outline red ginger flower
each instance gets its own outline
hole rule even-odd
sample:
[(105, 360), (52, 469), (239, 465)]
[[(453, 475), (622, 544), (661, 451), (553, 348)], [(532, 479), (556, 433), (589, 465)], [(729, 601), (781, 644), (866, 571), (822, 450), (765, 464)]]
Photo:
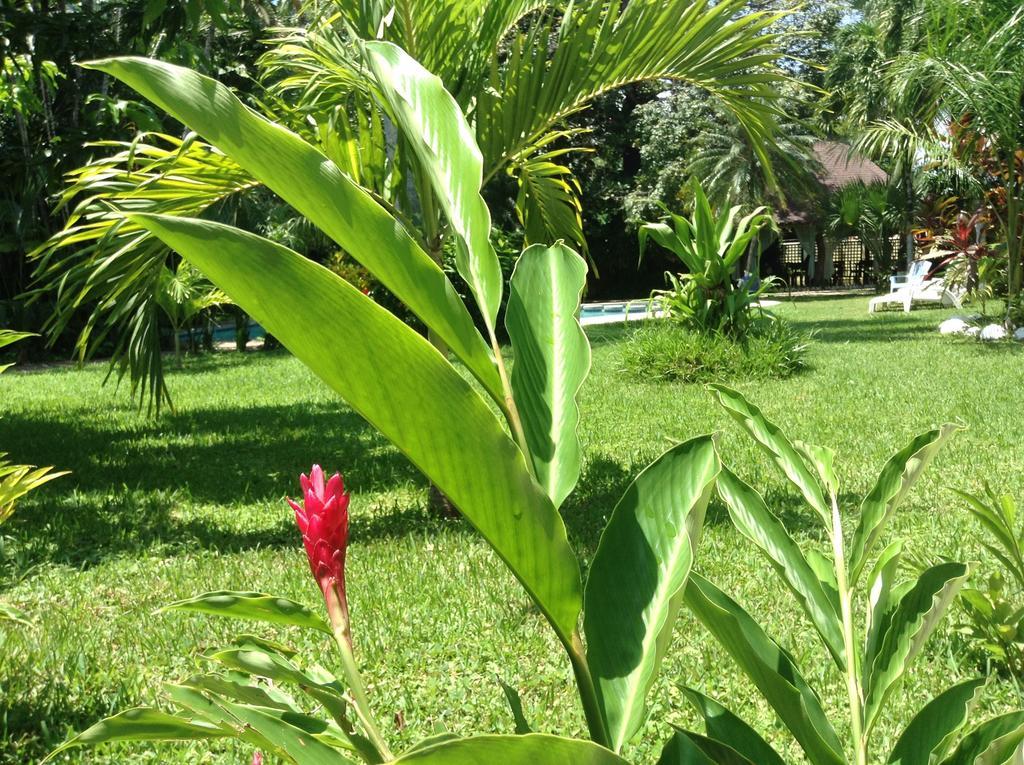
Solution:
[(345, 492), (342, 477), (336, 473), (325, 482), (323, 470), (319, 465), (313, 465), (309, 476), (302, 474), (299, 479), (303, 490), (303, 507), (288, 498), (289, 503), (295, 512), (296, 520), (302, 535), (312, 573), (328, 601), (329, 607), (332, 594), (343, 604), (346, 616), (344, 567), (348, 537), (348, 510), (350, 495)]

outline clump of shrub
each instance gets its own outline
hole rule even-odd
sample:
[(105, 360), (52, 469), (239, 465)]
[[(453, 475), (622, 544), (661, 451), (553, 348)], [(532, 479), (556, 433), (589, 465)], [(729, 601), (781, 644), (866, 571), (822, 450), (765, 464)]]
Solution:
[(810, 335), (795, 330), (789, 323), (777, 318), (767, 318), (754, 325), (742, 341), (719, 333), (706, 333), (689, 330), (672, 321), (648, 321), (630, 336), (624, 345), (622, 364), (625, 371), (642, 379), (699, 383), (727, 380), (785, 378), (805, 367)]

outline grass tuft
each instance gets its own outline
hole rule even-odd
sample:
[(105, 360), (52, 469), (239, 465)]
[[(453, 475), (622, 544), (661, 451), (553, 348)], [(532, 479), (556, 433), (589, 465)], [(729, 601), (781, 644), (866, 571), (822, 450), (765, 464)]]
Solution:
[(650, 321), (631, 333), (622, 345), (622, 369), (635, 378), (678, 382), (701, 383), (742, 380), (762, 380), (788, 377), (805, 367), (806, 354), (811, 340), (809, 335), (795, 330), (788, 322), (773, 318), (767, 318), (755, 326), (744, 341), (736, 341), (724, 335), (693, 332), (669, 321)]

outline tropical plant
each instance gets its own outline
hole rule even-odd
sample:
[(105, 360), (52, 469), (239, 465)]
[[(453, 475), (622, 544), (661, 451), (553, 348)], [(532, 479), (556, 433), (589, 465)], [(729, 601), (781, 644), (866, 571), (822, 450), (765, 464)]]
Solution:
[[(28, 493), (49, 481), (66, 474), (66, 472), (53, 472), (53, 467), (39, 467), (15, 464), (6, 459), (7, 453), (0, 452), (0, 524), (4, 523), (14, 511), (15, 502)], [(33, 334), (0, 329), (0, 349), (18, 341), (34, 336)], [(12, 364), (0, 364), (0, 373), (9, 368)]]
[[(126, 219), (183, 256), (275, 336), (408, 457), (486, 539), (537, 605), (567, 653), (592, 742), (542, 735), (431, 738), (397, 757), (397, 761), (622, 764), (618, 753), (642, 725), (647, 696), (663, 658), (720, 464), (712, 436), (701, 436), (674, 446), (638, 476), (612, 511), (607, 532), (593, 559), (585, 586), (558, 509), (576, 485), (581, 471), (578, 394), (590, 366), (590, 347), (577, 319), (587, 268), (584, 260), (564, 244), (527, 246), (511, 275), (505, 320), (514, 360), (510, 370), (493, 337), (504, 284), (490, 239), (490, 216), (481, 196), (482, 162), (463, 112), (437, 79), (391, 42), (367, 42), (365, 58), (420, 160), (430, 167), (431, 194), (443, 208), (458, 244), (456, 263), (490, 337), (484, 339), (442, 270), (396, 217), (303, 138), (243, 107), (227, 88), (190, 70), (146, 59), (115, 59), (93, 64), (127, 83), (197, 131), (321, 228), (411, 308), (460, 363), (459, 368), (426, 339), (343, 278), (279, 244), (221, 223), (172, 215), (133, 213)], [(287, 647), (250, 637), (211, 653), (211, 670), (166, 689), (175, 710), (135, 709), (97, 724), (67, 745), (134, 739), (239, 739), (296, 763), (345, 763), (357, 756), (371, 763), (395, 760), (374, 718), (355, 665), (343, 575), (348, 505), (340, 480), (315, 469), (303, 482), (304, 504), (294, 506), (329, 619), (289, 600), (251, 593), (213, 592), (173, 608), (261, 619), (334, 634), (343, 671), (336, 677), (299, 658)]]
[[(914, 225), (913, 214), (918, 202), (921, 170), (917, 144), (913, 138), (915, 127), (928, 119), (933, 101), (921, 93), (911, 99), (892, 76), (894, 61), (901, 55), (916, 52), (921, 46), (921, 0), (861, 0), (859, 17), (839, 30), (834, 54), (825, 72), (825, 87), (829, 93), (821, 100), (820, 115), (827, 131), (852, 137), (855, 150), (877, 160), (889, 173), (895, 196), (900, 198), (898, 209), (905, 257), (909, 266), (914, 253)], [(883, 145), (873, 142), (870, 134), (882, 121), (901, 127), (899, 139), (893, 132), (892, 139)]]
[(688, 270), (679, 274), (665, 273), (669, 289), (655, 291), (652, 297), (658, 299), (667, 315), (684, 326), (699, 332), (716, 332), (742, 340), (755, 320), (751, 307), (771, 285), (771, 279), (762, 280), (755, 288), (751, 279), (736, 280), (743, 256), (749, 256), (752, 243), (756, 242), (761, 230), (774, 225), (770, 214), (760, 207), (740, 219), (740, 206), (732, 207), (728, 214), (716, 217), (701, 185), (693, 181), (694, 206), (691, 218), (670, 213), (660, 222), (643, 224), (639, 229), (640, 255), (642, 259), (649, 239), (675, 254)]
[(689, 175), (699, 179), (709, 198), (716, 206), (739, 205), (747, 211), (763, 204), (778, 207), (802, 203), (815, 198), (818, 186), (814, 171), (820, 167), (812, 149), (817, 138), (800, 121), (780, 120), (777, 138), (771, 152), (771, 172), (767, 171), (752, 147), (750, 139), (735, 122), (725, 116), (695, 137), (687, 148), (690, 160), (686, 169)]
[(944, 278), (947, 285), (963, 287), (965, 298), (978, 301), (984, 315), (987, 300), (995, 295), (997, 290), (1005, 292), (1005, 261), (978, 236), (978, 229), (984, 228), (984, 220), (981, 212), (970, 216), (961, 212), (946, 232), (935, 237), (930, 254), (944, 258), (936, 268), (946, 267)]
[(1024, 11), (1014, 0), (986, 0), (976, 3), (963, 3), (956, 0), (927, 0), (915, 16), (919, 26), (919, 44), (891, 59), (886, 76), (897, 102), (927, 106), (916, 110), (913, 121), (882, 115), (866, 126), (857, 147), (877, 156), (892, 152), (895, 147), (908, 154), (919, 155), (973, 177), (982, 188), (998, 190), (998, 202), (992, 206), (1007, 255), (1010, 304), (1021, 290), (1024, 246), (1024, 176), (1020, 151), (1024, 143), (1024, 38), (1021, 34)]
[(77, 339), (75, 347), (79, 360), (86, 360), (101, 350), (111, 350), (111, 368), (130, 378), (133, 393), (158, 408), (169, 399), (161, 353), (160, 296), (168, 286), (167, 271), (173, 267), (173, 253), (164, 243), (124, 215), (123, 211), (197, 216), (213, 212), (259, 184), (230, 158), (192, 134), (183, 139), (163, 134), (149, 134), (130, 142), (103, 142), (99, 147), (118, 151), (96, 160), (70, 174), (58, 211), (70, 210), (66, 227), (35, 251), (37, 283), (60, 286), (55, 310), (45, 325), (52, 341), (71, 325), (79, 305), (95, 305)]
[[(834, 451), (822, 446), (792, 441), (756, 407), (728, 387), (712, 386), (727, 412), (769, 456), (808, 505), (808, 510), (828, 535), (832, 558), (814, 548), (805, 553), (754, 488), (723, 466), (716, 487), (736, 528), (763, 554), (812, 626), (847, 689), (848, 717), (840, 725), (831, 720), (791, 654), (768, 635), (741, 605), (704, 577), (692, 573), (685, 594), (686, 605), (757, 688), (813, 765), (867, 764), (878, 759), (880, 727), (899, 688), (968, 575), (966, 564), (949, 561), (925, 568), (916, 578), (900, 580), (904, 542), (898, 539), (877, 552), (887, 523), (955, 427), (947, 426), (920, 434), (888, 460), (862, 504), (850, 545), (843, 529)], [(956, 740), (971, 718), (970, 708), (985, 680), (976, 678), (953, 685), (923, 706), (897, 738), (885, 761), (894, 765), (1017, 762), (1024, 737), (1024, 712), (1012, 712), (987, 720)], [(678, 751), (693, 753), (671, 762), (781, 764), (785, 760), (749, 725), (698, 690), (686, 691), (706, 725), (707, 736), (677, 731)], [(854, 610), (862, 603), (865, 609), (860, 619)], [(849, 731), (845, 744), (838, 731)]]
[[(129, 97), (128, 91), (99, 73), (84, 71), (77, 62), (106, 55), (144, 53), (219, 73), (244, 88), (252, 81), (246, 72), (253, 69), (267, 25), (283, 23), (298, 10), (290, 3), (241, 0), (128, 0), (62, 4), (56, 9), (49, 0), (4, 0), (0, 14), (0, 175), (4, 180), (0, 196), (0, 323), (53, 334), (42, 326), (50, 311), (49, 295), (30, 309), (18, 297), (32, 287), (29, 253), (67, 223), (63, 213), (49, 209), (63, 187), (65, 174), (91, 161), (98, 153), (92, 143), (100, 139), (130, 138), (141, 131), (176, 131), (178, 127), (164, 124), (154, 110)], [(54, 340), (62, 353), (72, 344), (74, 336)]]
[[(0, 525), (7, 521), (15, 509), (15, 503), (31, 491), (54, 479), (67, 474), (66, 470), (54, 472), (52, 467), (38, 467), (30, 465), (15, 464), (7, 459), (7, 453), (0, 451)], [(22, 612), (9, 604), (0, 602), (0, 622), (26, 623), (26, 618)], [(0, 349), (34, 335), (34, 334), (0, 329)], [(12, 364), (0, 364), (0, 374), (9, 368)]]
[(980, 646), (997, 665), (1005, 668), (1017, 679), (1024, 677), (1024, 524), (1018, 520), (1018, 508), (1012, 496), (1007, 494), (997, 495), (986, 483), (983, 496), (955, 490), (956, 494), (966, 503), (968, 510), (986, 532), (988, 539), (981, 540), (982, 545), (1000, 565), (1001, 569), (991, 573), (983, 588), (966, 588), (961, 595), (961, 603), (969, 621), (961, 631), (978, 641)]
[(877, 289), (881, 290), (887, 285), (895, 264), (893, 239), (901, 232), (901, 201), (895, 187), (880, 182), (869, 184), (859, 182), (846, 185), (836, 191), (830, 201), (827, 228), (834, 241), (850, 236), (857, 236), (871, 262), (873, 280)]
[[(776, 112), (774, 85), (786, 78), (775, 66), (779, 57), (776, 36), (765, 32), (780, 14), (772, 12), (745, 13), (745, 0), (633, 0), (627, 3), (596, 1), (569, 4), (528, 0), (472, 1), (410, 0), (397, 5), (381, 0), (331, 5), (325, 17), (313, 19), (307, 29), (283, 30), (260, 65), (268, 96), (253, 105), (313, 143), (337, 168), (402, 222), (420, 247), (439, 264), (448, 238), (459, 242), (465, 233), (452, 231), (445, 218), (445, 203), (432, 191), (432, 164), (423, 160), (418, 134), (396, 93), (382, 92), (374, 68), (361, 51), (361, 39), (382, 38), (400, 45), (439, 77), (469, 119), (465, 134), (476, 137), (485, 184), (504, 182), (510, 175), (517, 188), (516, 209), (529, 243), (563, 240), (583, 244), (577, 183), (565, 162), (577, 150), (581, 132), (565, 122), (602, 94), (631, 83), (684, 80), (722, 104), (753, 139), (750, 146), (759, 153), (773, 132)], [(190, 183), (206, 186), (220, 179), (219, 159), (211, 155), (215, 167), (207, 167), (193, 155), (166, 172), (178, 181), (177, 190), (139, 187), (130, 204), (99, 175), (81, 177), (83, 198), (115, 206), (120, 213), (146, 207), (168, 214), (196, 215), (217, 201), (212, 195), (192, 199)], [(156, 275), (151, 268), (112, 283), (99, 278), (86, 305), (97, 306), (88, 326), (99, 324), (98, 313), (118, 326), (120, 334), (138, 336), (139, 314), (120, 312), (121, 304), (132, 304), (139, 311)], [(135, 259), (135, 251), (153, 248), (144, 232), (135, 246), (125, 250), (101, 235), (89, 263), (72, 256), (67, 271), (102, 271)], [(164, 396), (152, 338), (148, 346), (134, 345), (140, 352), (120, 357), (134, 382), (150, 396)], [(52, 257), (40, 283), (56, 288), (62, 283), (60, 260)], [(82, 304), (61, 291), (62, 316)], [(209, 131), (197, 131), (216, 145)]]
[(156, 303), (164, 312), (171, 324), (176, 362), (180, 367), (182, 358), (181, 335), (182, 330), (187, 329), (191, 332), (197, 319), (211, 309), (231, 304), (227, 295), (213, 285), (193, 266), (186, 261), (180, 261), (173, 271), (165, 266), (160, 273), (155, 294)]

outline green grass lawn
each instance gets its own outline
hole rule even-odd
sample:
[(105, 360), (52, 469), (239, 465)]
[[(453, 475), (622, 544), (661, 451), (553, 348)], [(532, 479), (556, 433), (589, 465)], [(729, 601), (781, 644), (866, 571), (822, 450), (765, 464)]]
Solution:
[[(54, 465), (74, 472), (25, 500), (2, 533), (0, 596), (25, 609), (35, 624), (31, 629), (0, 630), (0, 763), (34, 763), (68, 734), (110, 713), (153, 700), (160, 684), (196, 670), (198, 653), (254, 626), (154, 612), (162, 604), (215, 588), (270, 591), (320, 606), (285, 495), (297, 493), (297, 475), (315, 461), (343, 472), (353, 495), (348, 577), (356, 648), (371, 687), (371, 699), (398, 747), (445, 727), (458, 733), (514, 730), (497, 677), (518, 688), (534, 729), (582, 735), (584, 728), (568, 664), (543, 621), (497, 558), (466, 524), (434, 519), (426, 513), (427, 484), (408, 463), (290, 356), (280, 353), (202, 357), (169, 376), (176, 410), (150, 420), (130, 407), (126, 390), (101, 386), (105, 366), (9, 372), (0, 378), (0, 445), (19, 461)], [(811, 300), (779, 310), (802, 328), (818, 331), (807, 371), (790, 379), (737, 386), (795, 437), (836, 447), (847, 512), (852, 512), (886, 458), (917, 433), (945, 420), (965, 425), (897, 515), (890, 534), (905, 534), (921, 561), (948, 556), (979, 561), (978, 572), (990, 571), (970, 520), (948, 487), (979, 489), (984, 479), (1024, 500), (1024, 348), (940, 337), (935, 330), (945, 310), (868, 316), (865, 298)], [(580, 487), (563, 509), (572, 542), (586, 565), (608, 513), (633, 476), (673, 440), (720, 429), (722, 453), (733, 469), (763, 491), (802, 543), (821, 542), (820, 528), (776, 472), (697, 385), (640, 383), (620, 372), (622, 328), (594, 330), (594, 369), (583, 393), (583, 437), (587, 460)], [(698, 568), (749, 608), (799, 659), (831, 708), (841, 708), (845, 693), (805, 622), (719, 508), (712, 508)], [(676, 684), (692, 684), (758, 721), (774, 742), (789, 741), (756, 695), (692, 618), (683, 613), (662, 676), (651, 695), (652, 719), (627, 754), (637, 762), (653, 762), (670, 723), (691, 720)], [(917, 708), (942, 687), (978, 671), (978, 660), (952, 631), (956, 609), (903, 693), (906, 709)], [(245, 763), (249, 752), (217, 746), (214, 750), (176, 746), (73, 751), (62, 762), (119, 763)], [(993, 682), (981, 707), (992, 712), (1023, 702), (1009, 682)], [(333, 663), (329, 645), (292, 631), (265, 633)], [(885, 736), (906, 720), (885, 720)]]

